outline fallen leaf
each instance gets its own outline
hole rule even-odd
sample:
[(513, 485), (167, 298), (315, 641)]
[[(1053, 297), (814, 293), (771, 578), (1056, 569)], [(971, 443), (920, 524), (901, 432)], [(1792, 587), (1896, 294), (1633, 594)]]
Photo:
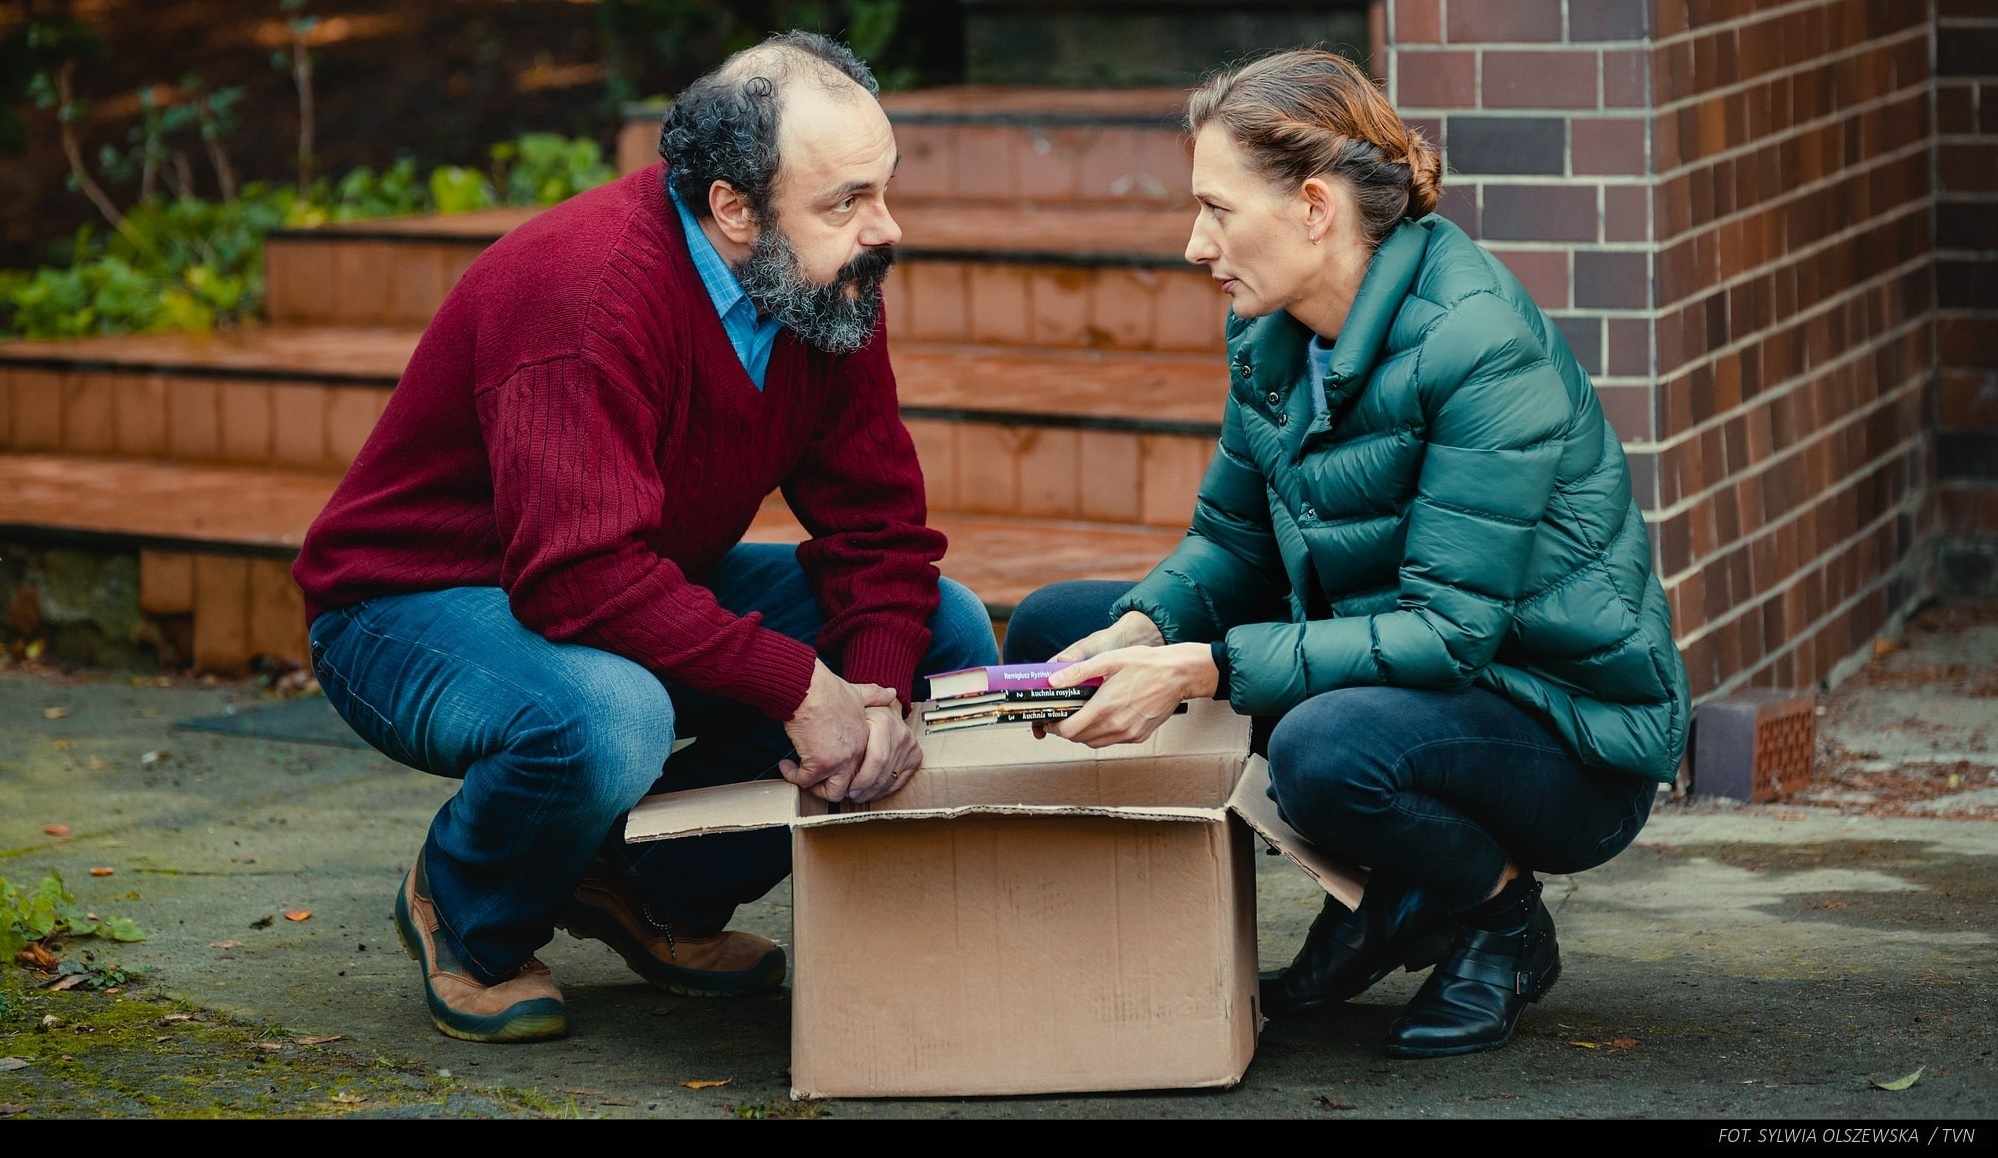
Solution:
[(261, 929), (270, 928), (274, 921), (274, 916), (267, 915), (251, 922), (248, 927), (255, 929)]
[(1568, 1043), (1572, 1046), (1588, 1049), (1596, 1049), (1600, 1048), (1599, 1043), (1579, 1040), (1575, 1040)]
[(1620, 1037), (1611, 1041), (1611, 1045), (1618, 1049), (1628, 1049), (1633, 1048), (1640, 1044), (1639, 1039), (1628, 1037)]
[(37, 1024), (37, 1031), (46, 1033), (62, 1025), (62, 1020), (57, 1016), (50, 1014), (43, 1017)]
[(317, 1036), (303, 1036), (295, 1037), (291, 1040), (296, 1044), (304, 1046), (309, 1046), (325, 1044), (342, 1040), (342, 1035), (321, 1035)]
[(32, 943), (20, 950), (16, 957), (17, 962), (30, 967), (42, 970), (53, 970), (59, 962), (52, 953), (39, 943)]
[(362, 1097), (345, 1091), (342, 1091), (333, 1095), (331, 1101), (342, 1104), (358, 1104), (366, 1100)]
[(160, 762), (169, 758), (168, 753), (164, 750), (149, 750), (141, 755), (140, 759), (141, 765), (150, 765)]
[(210, 943), (210, 947), (224, 950), (245, 948), (245, 943), (239, 940), (219, 940)]
[(33, 1064), (25, 1059), (13, 1056), (0, 1057), (0, 1072), (17, 1070)]
[(30, 1104), (20, 1103), (0, 1103), (0, 1116), (10, 1116), (22, 1113), (31, 1108)]
[(53, 749), (60, 752), (72, 750), (72, 741), (65, 739), (61, 739), (53, 742)]
[(284, 911), (283, 915), (288, 921), (295, 922), (302, 922), (308, 919), (312, 916), (311, 910), (299, 909)]
[(63, 991), (74, 988), (85, 983), (89, 980), (88, 974), (82, 973), (74, 973), (58, 977), (46, 983), (41, 987), (53, 991)]
[(66, 717), (70, 713), (70, 708), (57, 706), (42, 709), (42, 716), (46, 719), (54, 720)]
[(72, 830), (67, 824), (46, 824), (44, 830), (45, 834), (60, 837), (66, 837), (70, 835)]
[(1315, 1098), (1315, 1105), (1321, 1109), (1331, 1111), (1338, 1111), (1353, 1110), (1354, 1106), (1338, 1102), (1326, 1096), (1321, 1095)]
[(173, 1013), (162, 1016), (160, 1023), (164, 1025), (192, 1021), (195, 1015), (187, 1013)]
[(726, 1086), (733, 1080), (725, 1078), (713, 1080), (692, 1080), (680, 1083), (686, 1088), (698, 1090)]
[(94, 877), (107, 877), (115, 874), (115, 868), (108, 866), (94, 866), (89, 869), (89, 874)]
[(1816, 907), (1822, 910), (1835, 910), (1847, 907), (1848, 902), (1835, 898), (1830, 898), (1819, 903)]
[(268, 1051), (277, 1051), (284, 1049), (284, 1043), (278, 1042), (258, 1042), (254, 1043), (256, 1048)]
[(27, 643), (23, 650), (24, 658), (30, 661), (37, 660), (44, 653), (45, 641), (38, 638)]
[(1871, 1084), (1880, 1089), (1891, 1091), (1903, 1091), (1913, 1086), (1926, 1069), (1925, 1065), (1901, 1078), (1886, 1082), (1872, 1080)]

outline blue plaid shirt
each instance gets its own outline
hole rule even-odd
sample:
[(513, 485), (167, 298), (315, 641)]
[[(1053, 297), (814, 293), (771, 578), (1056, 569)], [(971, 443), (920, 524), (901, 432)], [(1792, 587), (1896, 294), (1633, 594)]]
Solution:
[(774, 318), (759, 319), (757, 311), (733, 273), (705, 235), (698, 222), (669, 185), (668, 191), (682, 222), (692, 260), (711, 298), (728, 337), (746, 373), (759, 390), (763, 388), (767, 367), (781, 323)]

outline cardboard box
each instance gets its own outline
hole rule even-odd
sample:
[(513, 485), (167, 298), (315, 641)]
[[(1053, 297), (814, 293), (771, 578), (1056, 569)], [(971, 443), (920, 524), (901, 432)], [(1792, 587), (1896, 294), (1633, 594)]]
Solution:
[(647, 798), (629, 815), (627, 839), (638, 841), (783, 825), (793, 831), (793, 1097), (983, 1095), (1229, 1086), (1241, 1080), (1259, 1034), (1253, 828), (1348, 905), (1357, 903), (1363, 876), (1313, 850), (1281, 822), (1266, 795), (1267, 765), (1249, 754), (1249, 722), (1222, 703), (1196, 702), (1143, 743), (1094, 750), (1009, 725), (926, 735), (924, 767), (890, 799), (836, 810), (783, 782), (760, 781)]

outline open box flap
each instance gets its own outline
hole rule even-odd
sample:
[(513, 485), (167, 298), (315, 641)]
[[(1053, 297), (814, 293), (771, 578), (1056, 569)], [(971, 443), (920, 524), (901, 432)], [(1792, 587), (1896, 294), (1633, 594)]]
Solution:
[(1217, 821), (1226, 818), (1227, 809), (1190, 807), (1018, 804), (980, 803), (946, 807), (889, 809), (878, 811), (855, 810), (801, 817), (791, 822), (796, 828), (815, 828), (833, 825), (889, 820), (931, 820), (980, 815), (1083, 816), (1162, 821)]
[(1253, 756), (1249, 760), (1228, 806), (1277, 850), (1304, 869), (1331, 896), (1349, 909), (1357, 908), (1366, 878), (1365, 870), (1329, 856), (1318, 849), (1285, 822), (1267, 793), (1270, 783), (1267, 760), (1261, 756)]
[(636, 843), (714, 833), (781, 827), (797, 828), (887, 820), (946, 819), (970, 815), (1096, 816), (1159, 821), (1217, 821), (1227, 816), (1224, 808), (1147, 806), (1045, 805), (1010, 803), (984, 803), (922, 808), (894, 808), (875, 811), (849, 805), (837, 811), (785, 781), (771, 780), (695, 789), (647, 797), (631, 810), (626, 825), (626, 842)]
[(633, 843), (712, 833), (787, 827), (808, 811), (825, 810), (825, 803), (801, 792), (787, 781), (772, 779), (666, 793), (646, 797), (630, 811), (626, 824), (626, 842)]

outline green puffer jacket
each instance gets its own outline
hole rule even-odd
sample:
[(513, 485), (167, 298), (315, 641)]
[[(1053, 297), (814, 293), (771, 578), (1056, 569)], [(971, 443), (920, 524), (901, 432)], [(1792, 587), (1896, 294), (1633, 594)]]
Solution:
[(1691, 697), (1620, 444), (1565, 342), (1514, 277), (1447, 219), (1432, 216), (1398, 225), (1377, 249), (1334, 349), (1325, 385), (1327, 412), (1315, 419), (1304, 326), (1282, 311), (1248, 323), (1230, 315), (1227, 331), (1231, 388), (1218, 451), (1204, 477), (1189, 535), (1115, 609), (1146, 613), (1172, 642), (1227, 640), (1230, 702), (1242, 714), (1280, 714), (1309, 697), (1346, 686), (1383, 685), (1428, 689), (1488, 688), (1545, 719), (1585, 762), (1670, 782), (1685, 749)]

